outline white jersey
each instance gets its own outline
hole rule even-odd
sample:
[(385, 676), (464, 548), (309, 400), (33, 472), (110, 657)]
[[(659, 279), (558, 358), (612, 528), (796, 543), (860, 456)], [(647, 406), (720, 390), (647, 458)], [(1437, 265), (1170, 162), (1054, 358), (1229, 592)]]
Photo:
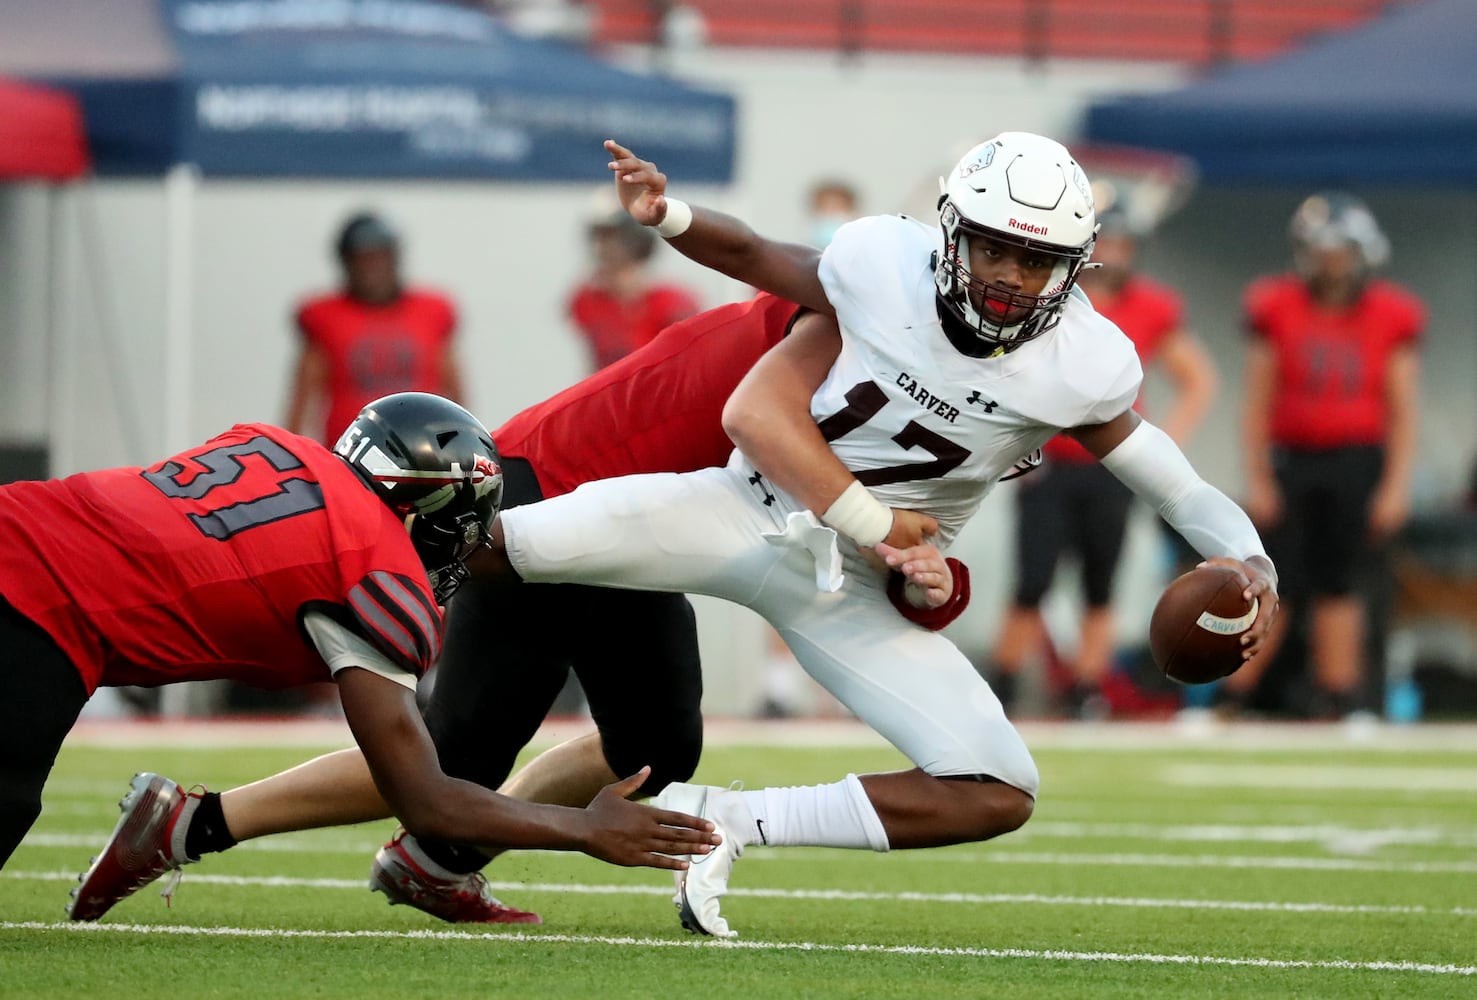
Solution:
[(1001, 476), (1062, 429), (1106, 422), (1130, 408), (1138, 394), (1143, 372), (1131, 341), (1082, 296), (1072, 295), (1054, 328), (1001, 357), (985, 359), (962, 355), (947, 339), (936, 311), (932, 256), (941, 240), (932, 228), (902, 216), (875, 216), (844, 225), (822, 256), (819, 275), (839, 321), (843, 347), (832, 369), (811, 400), (811, 412), (836, 454), (881, 503), (925, 512), (939, 520), (941, 547), (951, 542)]

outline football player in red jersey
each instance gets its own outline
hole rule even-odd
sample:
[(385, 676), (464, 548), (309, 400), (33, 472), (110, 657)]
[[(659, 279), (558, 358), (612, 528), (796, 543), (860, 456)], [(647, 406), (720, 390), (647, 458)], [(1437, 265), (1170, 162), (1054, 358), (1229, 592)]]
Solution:
[[(692, 608), (682, 595), (571, 585), (512, 584), (473, 578), (450, 605), (446, 640), (424, 716), (446, 773), (534, 801), (583, 806), (616, 774), (650, 763), (644, 794), (691, 776), (701, 751), (701, 671)], [(710, 310), (667, 329), (650, 344), (596, 374), (513, 417), (496, 431), (505, 477), (504, 508), (566, 494), (584, 483), (635, 472), (676, 472), (722, 464), (734, 447), (720, 424), (723, 405), (750, 367), (794, 328), (834, 323), (769, 294)], [(390, 814), (358, 749), (330, 754), (259, 782), (203, 797), (224, 806), (224, 822), (196, 838), (185, 862), (265, 834), (384, 818)], [(452, 922), (523, 923), (539, 918), (495, 901), (480, 872), (495, 851), (451, 839), (398, 834), (375, 858), (370, 885), (390, 898)], [(572, 667), (586, 690), (598, 732), (546, 751), (505, 784), (518, 754), (537, 731)], [(640, 684), (628, 672), (610, 670), (612, 650), (640, 650)], [(967, 603), (961, 600), (930, 626), (941, 627)], [(963, 589), (968, 571), (955, 560), (948, 562)], [(920, 560), (919, 573), (940, 569)]]
[[(1337, 717), (1368, 710), (1360, 687), (1364, 670), (1364, 600), (1357, 588), (1359, 569), (1406, 521), (1417, 434), (1418, 344), (1425, 325), (1424, 306), (1407, 290), (1374, 274), (1389, 258), (1389, 243), (1366, 205), (1346, 193), (1331, 192), (1311, 196), (1296, 210), (1291, 227), (1297, 272), (1259, 279), (1246, 290), (1245, 307), (1250, 339), (1247, 349), (1244, 425), (1249, 513), (1270, 532), (1269, 544), (1285, 574), (1290, 602), (1308, 609), (1308, 649), (1321, 703), (1313, 706), (1314, 714)], [(1244, 690), (1254, 681), (1265, 657), (1228, 686)]]
[(631, 219), (611, 198), (611, 203), (588, 224), (588, 240), (595, 265), (587, 277), (573, 289), (568, 305), (568, 315), (585, 342), (595, 370), (602, 369), (654, 339), (664, 328), (698, 313), (699, 306), (692, 293), (677, 285), (656, 280), (650, 271), (650, 261), (656, 249), (657, 238)]
[[(99, 686), (231, 678), (273, 688), (331, 679), (338, 683), (346, 716), (378, 786), (410, 830), (477, 843), (577, 849), (622, 864), (685, 865), (656, 853), (704, 850), (702, 822), (622, 801), (646, 778), (641, 770), (581, 811), (520, 803), (444, 774), (414, 704), (415, 680), (438, 658), (441, 609), (467, 575), (465, 559), (483, 546), (503, 488), (498, 452), (483, 426), (460, 406), (429, 394), (403, 393), (373, 402), (352, 423), (334, 450), (268, 425), (245, 424), (149, 469), (122, 468), (0, 487), (0, 862), (7, 860), (40, 812), (40, 793), (62, 741), (90, 694)], [(196, 839), (225, 824), (220, 806), (155, 775), (137, 777), (115, 834), (74, 893), (73, 918), (95, 918), (113, 902), (197, 852)]]
[[(1016, 676), (1024, 663), (1043, 649), (1046, 633), (1039, 606), (1052, 582), (1059, 556), (1066, 550), (1079, 558), (1084, 605), (1078, 649), (1072, 663), (1076, 683), (1070, 699), (1073, 713), (1096, 717), (1109, 708), (1102, 691), (1113, 657), (1113, 622), (1110, 600), (1132, 498), (1130, 492), (1083, 447), (1067, 435), (1057, 435), (1044, 448), (1044, 466), (1021, 481), (1017, 498), (1016, 590), (993, 655), (996, 671), (991, 684), (1008, 709), (1013, 703)], [(1099, 225), (1092, 260), (1100, 266), (1084, 272), (1080, 284), (1098, 311), (1120, 328), (1133, 343), (1146, 372), (1154, 364), (1168, 376), (1175, 396), (1164, 420), (1164, 431), (1182, 448), (1204, 417), (1216, 392), (1217, 374), (1207, 351), (1185, 327), (1180, 296), (1135, 269), (1140, 236), (1121, 207), (1111, 207), (1098, 213)]]
[(301, 338), (284, 424), (287, 429), (331, 445), (367, 403), (386, 394), (403, 391), (426, 391), (458, 401), (463, 398), (463, 386), (453, 347), (457, 318), (454, 304), (443, 294), (429, 289), (404, 287), (400, 271), (400, 237), (384, 218), (372, 213), (361, 213), (346, 221), (335, 242), (335, 253), (344, 273), (342, 289), (306, 300), (296, 311), (295, 324)]

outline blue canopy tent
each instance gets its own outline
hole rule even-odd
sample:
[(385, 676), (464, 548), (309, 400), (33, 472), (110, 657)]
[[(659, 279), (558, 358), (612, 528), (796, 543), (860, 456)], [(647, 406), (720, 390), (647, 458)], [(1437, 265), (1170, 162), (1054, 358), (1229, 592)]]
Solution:
[[(154, 36), (134, 28), (148, 49), (127, 72), (99, 72), (90, 58), (67, 63), (79, 40), (69, 36), (45, 73), (81, 97), (98, 174), (161, 174), (179, 162), (192, 164), (206, 177), (444, 178), (575, 181), (599, 179), (599, 141), (617, 134), (693, 183), (731, 180), (735, 115), (733, 98), (609, 66), (570, 46), (513, 36), (482, 9), (432, 0), (150, 0), (150, 4), (110, 3), (108, 22), (94, 18), (95, 31), (110, 31), (120, 15), (155, 19), (164, 29)], [(24, 11), (10, 10), (6, 31), (18, 48), (31, 33), (44, 48), (46, 33), (71, 4), (54, 0), (15, 0)]]
[(1170, 93), (1114, 99), (1089, 108), (1084, 133), (1091, 141), (1171, 150), (1192, 157), (1206, 182), (1237, 182), (1469, 184), (1477, 181), (1477, 12), (1471, 0), (1425, 0), (1393, 11), (1352, 32), (1330, 36), (1292, 54), (1269, 62), (1237, 65)]
[[(162, 339), (159, 435), (129, 434), (161, 454), (189, 444), (195, 341), (193, 302), (199, 234), (195, 219), (201, 180), (261, 178), (475, 180), (516, 183), (607, 182), (601, 140), (617, 136), (693, 183), (728, 183), (733, 171), (736, 109), (733, 98), (609, 65), (572, 46), (514, 36), (480, 6), (429, 0), (6, 0), (0, 39), (0, 72), (62, 85), (80, 99), (97, 177), (163, 177)], [(84, 222), (96, 223), (96, 209), (89, 199), (78, 205)], [(111, 280), (100, 265), (89, 277), (103, 287)]]

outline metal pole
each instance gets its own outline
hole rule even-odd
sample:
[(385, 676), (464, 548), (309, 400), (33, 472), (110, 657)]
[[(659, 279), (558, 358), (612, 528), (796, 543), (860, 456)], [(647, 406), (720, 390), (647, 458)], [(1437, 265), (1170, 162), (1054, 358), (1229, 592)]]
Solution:
[(163, 366), (162, 446), (158, 453), (169, 456), (191, 444), (191, 395), (193, 387), (193, 320), (192, 311), (194, 202), (199, 183), (199, 172), (193, 164), (178, 164), (169, 171), (164, 180), (165, 212), (164, 280), (165, 328)]

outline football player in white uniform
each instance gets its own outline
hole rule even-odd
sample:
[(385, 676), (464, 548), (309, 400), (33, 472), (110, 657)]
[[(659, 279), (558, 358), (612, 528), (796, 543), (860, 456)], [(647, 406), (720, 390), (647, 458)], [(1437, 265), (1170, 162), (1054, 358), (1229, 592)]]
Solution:
[(1275, 607), (1275, 573), (1249, 520), (1235, 504), (1199, 478), (1169, 438), (1132, 412), (1142, 374), (1132, 344), (1073, 287), (1092, 250), (1095, 221), (1089, 181), (1060, 143), (1028, 133), (1004, 133), (968, 152), (944, 183), (939, 230), (902, 217), (868, 217), (845, 225), (825, 251), (761, 239), (738, 220), (665, 197), (666, 176), (615, 142), (607, 143), (618, 191), (628, 212), (696, 261), (838, 319), (839, 329), (799, 326), (750, 371), (728, 403), (723, 422), (737, 445), (728, 466), (682, 475), (637, 476), (588, 484), (568, 495), (503, 513), (498, 552), (524, 579), (709, 594), (742, 603), (768, 618), (812, 676), (911, 759), (914, 770), (846, 778), (832, 785), (742, 791), (674, 783), (657, 798), (662, 805), (715, 820), (725, 843), (678, 875), (675, 902), (689, 930), (732, 937), (719, 908), (734, 861), (749, 843), (887, 849), (981, 841), (1016, 829), (1029, 819), (1038, 787), (1037, 767), (988, 685), (952, 642), (898, 614), (895, 603), (933, 609), (958, 598), (941, 554), (994, 485), (1059, 430), (1071, 433), (1205, 554), (1243, 569), (1263, 610), (1247, 641), (1247, 657), (1262, 643)]

